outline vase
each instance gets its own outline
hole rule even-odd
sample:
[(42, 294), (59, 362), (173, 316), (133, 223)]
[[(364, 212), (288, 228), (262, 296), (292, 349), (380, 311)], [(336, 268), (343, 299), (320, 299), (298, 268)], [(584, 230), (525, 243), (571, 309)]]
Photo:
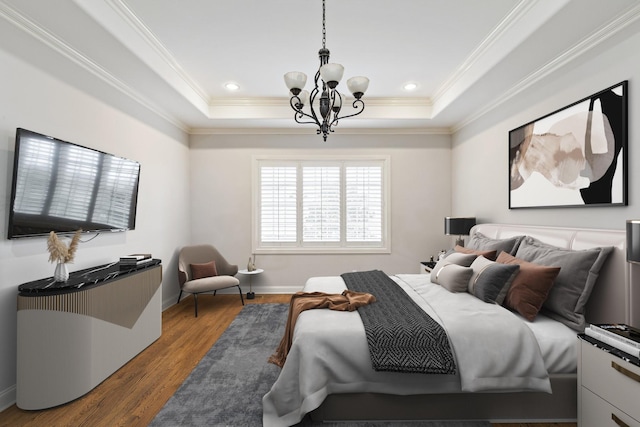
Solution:
[(55, 269), (54, 274), (54, 280), (57, 282), (65, 282), (67, 281), (69, 277), (69, 273), (68, 268), (66, 263), (62, 262), (58, 262)]

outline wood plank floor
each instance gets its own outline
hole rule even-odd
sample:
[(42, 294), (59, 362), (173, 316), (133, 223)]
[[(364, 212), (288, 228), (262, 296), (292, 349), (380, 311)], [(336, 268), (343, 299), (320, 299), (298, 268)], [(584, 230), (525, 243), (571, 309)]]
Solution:
[[(14, 405), (0, 413), (0, 426), (85, 426), (89, 427), (146, 426), (154, 417), (232, 321), (242, 308), (238, 295), (200, 295), (199, 300), (199, 317), (194, 317), (193, 298), (189, 297), (162, 313), (162, 336), (144, 351), (86, 395), (65, 405), (41, 411), (23, 411)], [(255, 300), (245, 300), (246, 304), (265, 303), (288, 303), (291, 295), (257, 295)], [(495, 427), (576, 427), (572, 424), (494, 424)]]

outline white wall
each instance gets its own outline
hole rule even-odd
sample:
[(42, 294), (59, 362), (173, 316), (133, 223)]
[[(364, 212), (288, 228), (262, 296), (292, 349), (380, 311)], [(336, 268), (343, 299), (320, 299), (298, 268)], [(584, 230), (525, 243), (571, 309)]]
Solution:
[[(105, 234), (79, 246), (71, 271), (116, 261), (119, 255), (136, 252), (150, 252), (164, 263), (163, 298), (166, 305), (175, 303), (177, 284), (175, 266), (175, 249), (189, 242), (188, 150), (186, 134), (180, 138), (170, 137), (107, 105), (55, 79), (4, 51), (0, 51), (0, 171), (0, 410), (15, 401), (16, 367), (16, 299), (18, 286), (26, 282), (52, 276), (54, 268), (48, 261), (45, 238), (10, 240), (6, 239), (16, 127), (21, 127), (139, 161), (141, 165), (141, 174), (136, 231)], [(47, 355), (42, 355), (45, 364)]]
[[(473, 214), (482, 222), (492, 222), (618, 229), (624, 229), (626, 219), (640, 218), (640, 204), (638, 197), (640, 178), (637, 167), (640, 162), (640, 135), (637, 131), (637, 115), (640, 110), (640, 56), (636, 54), (640, 49), (640, 35), (636, 34), (626, 40), (611, 42), (604, 51), (590, 60), (566, 67), (522, 93), (515, 99), (505, 104), (453, 135), (452, 152), (452, 209), (454, 214)], [(629, 79), (629, 131), (628, 148), (629, 205), (625, 207), (595, 207), (528, 209), (508, 209), (508, 132), (522, 125), (618, 83)]]
[[(326, 143), (316, 134), (304, 135), (192, 135), (190, 145), (192, 216), (192, 242), (210, 242), (218, 247), (228, 260), (244, 268), (251, 253), (251, 210), (252, 156), (260, 154), (275, 155), (315, 154), (330, 155), (385, 154), (391, 157), (391, 254), (357, 255), (256, 255), (256, 266), (266, 269), (264, 273), (253, 278), (253, 290), (258, 293), (298, 292), (310, 276), (335, 275), (354, 270), (381, 269), (390, 274), (402, 272), (418, 272), (420, 262), (451, 244), (451, 239), (443, 235), (443, 218), (450, 214), (450, 136), (436, 135), (340, 135), (337, 130)], [(246, 291), (247, 278), (239, 276)]]

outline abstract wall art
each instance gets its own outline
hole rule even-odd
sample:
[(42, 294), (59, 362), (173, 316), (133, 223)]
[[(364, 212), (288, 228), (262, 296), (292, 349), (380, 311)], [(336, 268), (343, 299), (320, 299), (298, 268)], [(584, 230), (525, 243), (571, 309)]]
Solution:
[(627, 168), (628, 102), (627, 97), (628, 81), (624, 81), (515, 129), (509, 132), (509, 208), (601, 206), (627, 206)]

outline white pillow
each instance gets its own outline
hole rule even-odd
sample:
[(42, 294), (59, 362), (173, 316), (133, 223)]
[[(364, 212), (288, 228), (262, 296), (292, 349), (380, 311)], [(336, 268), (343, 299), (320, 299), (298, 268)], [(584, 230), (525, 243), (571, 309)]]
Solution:
[(436, 267), (441, 266), (438, 270), (434, 269), (431, 273), (431, 282), (438, 284), (451, 292), (467, 292), (469, 281), (473, 273), (473, 268), (462, 266), (441, 260)]

